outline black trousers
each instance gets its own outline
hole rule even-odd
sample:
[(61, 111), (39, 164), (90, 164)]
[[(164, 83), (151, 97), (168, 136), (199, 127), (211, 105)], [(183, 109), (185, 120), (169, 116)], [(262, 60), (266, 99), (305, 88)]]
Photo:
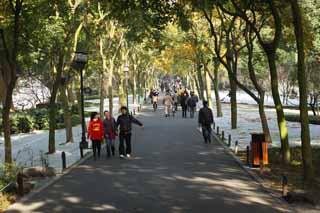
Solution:
[(182, 117), (187, 117), (187, 106), (183, 105), (182, 106)]
[(196, 112), (196, 107), (190, 107), (190, 118), (194, 118), (195, 110)]
[(211, 125), (203, 125), (202, 128), (203, 137), (205, 141), (205, 143), (211, 143), (211, 138), (212, 132)]
[(119, 154), (122, 155), (131, 154), (132, 149), (131, 146), (131, 133), (126, 134), (122, 133), (120, 133), (119, 140), (120, 141), (119, 146)]
[(101, 140), (92, 140), (92, 146), (94, 159), (96, 159), (97, 154), (98, 154), (98, 158), (100, 158), (101, 148)]

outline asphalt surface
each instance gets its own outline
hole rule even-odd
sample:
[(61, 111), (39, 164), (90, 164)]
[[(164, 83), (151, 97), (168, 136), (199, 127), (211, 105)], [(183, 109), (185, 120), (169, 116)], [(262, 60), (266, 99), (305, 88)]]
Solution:
[(197, 125), (196, 119), (182, 119), (179, 111), (175, 117), (165, 118), (161, 107), (157, 113), (147, 109), (138, 117), (145, 125), (145, 129), (134, 128), (133, 141), (133, 158), (124, 160), (117, 157), (107, 160), (105, 150), (101, 159), (97, 161), (90, 159), (64, 176), (54, 184), (36, 195), (26, 202), (18, 203), (7, 212), (13, 213), (28, 212), (70, 212), (74, 213), (87, 212), (133, 212), (162, 213), (169, 212), (176, 213), (180, 212), (205, 213), (222, 212), (251, 213), (289, 212), (278, 201), (262, 191), (258, 184), (253, 181), (242, 168), (238, 166), (219, 144), (214, 142), (209, 145), (203, 143), (201, 135), (196, 129)]

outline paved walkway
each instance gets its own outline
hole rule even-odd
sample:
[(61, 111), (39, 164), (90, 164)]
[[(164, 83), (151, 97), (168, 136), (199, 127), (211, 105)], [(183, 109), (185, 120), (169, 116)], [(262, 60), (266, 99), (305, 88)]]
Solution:
[(90, 160), (79, 166), (63, 177), (53, 185), (36, 195), (29, 201), (15, 205), (9, 212), (77, 212), (141, 212), (154, 213), (177, 212), (207, 213), (217, 212), (258, 213), (285, 212), (276, 201), (268, 195), (262, 192), (259, 186), (224, 152), (223, 148), (216, 143), (209, 145), (203, 143), (199, 133), (196, 129), (197, 124), (195, 120), (181, 118), (180, 113), (174, 118), (165, 118), (162, 111), (154, 113), (150, 110), (145, 110), (139, 118), (145, 125), (145, 129), (135, 128), (133, 139), (134, 158), (127, 160), (122, 160), (117, 157), (110, 160), (104, 158), (97, 161)]

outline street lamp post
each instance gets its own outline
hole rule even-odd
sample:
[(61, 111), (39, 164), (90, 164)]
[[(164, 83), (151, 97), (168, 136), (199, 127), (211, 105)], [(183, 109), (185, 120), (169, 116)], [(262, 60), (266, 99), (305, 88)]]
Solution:
[(129, 75), (128, 77), (129, 71), (129, 66), (126, 64), (124, 67), (125, 76), (126, 78), (126, 93), (127, 105), (128, 113), (129, 111), (129, 101), (128, 86), (128, 79)]
[(82, 132), (82, 136), (80, 144), (80, 147), (84, 149), (88, 148), (88, 142), (86, 141), (85, 128), (85, 123), (84, 104), (84, 95), (83, 76), (83, 70), (85, 67), (88, 60), (87, 53), (85, 52), (76, 51), (75, 54), (73, 65), (74, 69), (78, 70), (80, 73), (80, 83), (81, 101), (81, 120)]

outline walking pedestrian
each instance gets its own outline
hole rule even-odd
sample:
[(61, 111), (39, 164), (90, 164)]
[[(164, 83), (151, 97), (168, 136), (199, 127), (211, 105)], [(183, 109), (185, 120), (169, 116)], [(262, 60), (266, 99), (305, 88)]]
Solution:
[(165, 107), (165, 117), (170, 117), (170, 111), (172, 107), (173, 103), (173, 101), (169, 91), (167, 91), (165, 96), (163, 100), (163, 103)]
[(178, 101), (178, 95), (176, 90), (175, 90), (172, 96), (174, 107), (175, 111), (174, 109), (175, 113), (178, 109), (178, 103), (179, 99)]
[(194, 118), (194, 112), (195, 114), (197, 104), (199, 100), (197, 96), (195, 95), (193, 91), (191, 91), (190, 94), (190, 96), (187, 101), (187, 105), (190, 111), (190, 118)]
[(115, 140), (117, 135), (117, 131), (115, 118), (111, 116), (111, 114), (107, 111), (105, 111), (104, 114), (105, 118), (103, 122), (104, 126), (104, 135), (106, 142), (107, 157), (109, 158), (111, 155), (111, 153), (113, 157), (115, 154)]
[(92, 146), (94, 159), (95, 161), (98, 154), (98, 158), (100, 158), (101, 148), (101, 142), (104, 136), (104, 128), (102, 120), (99, 117), (97, 112), (92, 112), (90, 121), (88, 125), (88, 139), (91, 139), (92, 143)]
[(182, 117), (185, 118), (187, 117), (187, 105), (188, 93), (185, 91), (180, 98), (180, 103), (182, 110)]
[(157, 109), (158, 103), (157, 105), (158, 101), (158, 93), (155, 92), (152, 97), (153, 107), (154, 111), (158, 110)]
[(129, 158), (131, 157), (132, 150), (131, 145), (132, 125), (132, 123), (136, 124), (142, 127), (143, 128), (144, 126), (140, 121), (133, 117), (134, 116), (129, 115), (127, 107), (123, 106), (121, 108), (121, 114), (117, 119), (116, 128), (120, 127), (119, 142), (120, 140), (119, 149), (120, 158), (124, 158), (125, 156)]
[(200, 127), (202, 128), (202, 132), (205, 143), (211, 143), (211, 135), (212, 131), (211, 126), (213, 124), (214, 120), (212, 111), (208, 106), (208, 102), (204, 100), (203, 103), (203, 108), (200, 109), (199, 114), (198, 120), (199, 126)]

